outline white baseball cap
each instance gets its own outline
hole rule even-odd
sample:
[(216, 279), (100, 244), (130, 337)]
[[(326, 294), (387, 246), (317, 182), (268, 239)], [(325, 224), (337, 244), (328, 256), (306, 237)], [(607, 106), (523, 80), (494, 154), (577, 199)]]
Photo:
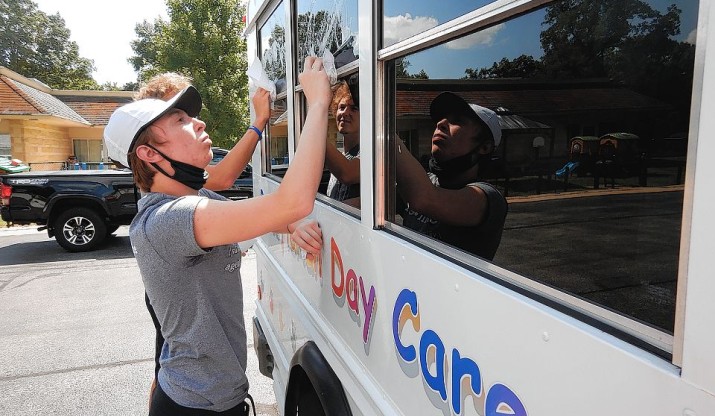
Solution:
[(165, 114), (171, 109), (175, 108), (183, 110), (191, 117), (196, 117), (201, 110), (202, 102), (199, 92), (192, 86), (188, 86), (170, 100), (148, 99), (139, 100), (120, 107), (115, 110), (104, 129), (104, 142), (110, 159), (126, 167), (130, 167), (128, 161), (127, 154), (132, 151), (138, 137), (148, 126)]
[(502, 134), (499, 117), (495, 112), (487, 108), (471, 103), (467, 103), (462, 97), (450, 92), (443, 92), (433, 99), (430, 105), (430, 115), (434, 122), (438, 122), (448, 115), (453, 114), (474, 114), (491, 133), (494, 141), (494, 147), (498, 146), (501, 140)]

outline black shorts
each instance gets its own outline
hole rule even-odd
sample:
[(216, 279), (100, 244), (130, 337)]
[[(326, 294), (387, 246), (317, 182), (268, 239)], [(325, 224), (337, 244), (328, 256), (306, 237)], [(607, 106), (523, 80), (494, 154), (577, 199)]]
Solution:
[(249, 405), (245, 401), (231, 409), (222, 412), (218, 412), (202, 409), (189, 408), (180, 405), (173, 401), (161, 388), (160, 384), (157, 382), (156, 388), (153, 395), (149, 412), (149, 416), (214, 416), (218, 415), (227, 416), (249, 416)]

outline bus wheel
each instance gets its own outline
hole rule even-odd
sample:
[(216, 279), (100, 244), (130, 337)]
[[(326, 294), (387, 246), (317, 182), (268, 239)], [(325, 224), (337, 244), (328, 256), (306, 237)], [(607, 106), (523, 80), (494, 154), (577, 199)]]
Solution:
[(291, 373), (290, 384), (292, 388), (287, 392), (285, 416), (309, 415), (322, 416), (326, 415), (316, 391), (312, 384), (303, 370), (298, 368)]
[(304, 415), (331, 416), (335, 415), (348, 416), (352, 414), (342, 383), (333, 370), (314, 342), (308, 341), (296, 351), (291, 361), (291, 368), (287, 387), (284, 414), (288, 416)]

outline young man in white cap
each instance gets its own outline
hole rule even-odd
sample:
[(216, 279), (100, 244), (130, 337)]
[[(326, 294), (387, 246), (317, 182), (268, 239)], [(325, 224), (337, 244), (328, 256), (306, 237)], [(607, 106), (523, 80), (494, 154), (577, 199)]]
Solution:
[[(258, 88), (252, 99), (255, 115), (254, 123), (236, 143), (228, 154), (217, 165), (210, 165), (205, 168), (209, 175), (205, 184), (204, 188), (216, 191), (228, 189), (245, 169), (257, 145), (262, 138), (262, 133), (270, 117), (270, 93), (262, 88)], [(168, 101), (192, 84), (189, 77), (173, 72), (164, 72), (149, 79), (134, 96), (135, 100), (153, 98)], [(160, 357), (164, 342), (161, 330), (160, 324), (147, 295), (145, 293), (145, 302), (156, 329), (155, 346), (155, 375), (150, 388), (150, 403), (156, 386), (160, 364)]]
[(331, 97), (329, 82), (320, 59), (308, 57), (299, 79), (309, 107), (295, 157), (276, 192), (242, 201), (230, 201), (204, 188), (206, 177), (204, 169), (212, 159), (211, 142), (205, 131), (205, 124), (196, 118), (201, 107), (201, 97), (193, 87), (188, 87), (168, 101), (147, 99), (128, 104), (116, 110), (105, 129), (105, 142), (110, 158), (132, 169), (137, 184), (145, 194), (139, 201), (139, 211), (130, 228), (130, 237), (147, 293), (160, 322), (165, 341), (162, 351), (158, 385), (151, 403), (149, 415), (247, 415), (248, 407), (244, 401), (248, 393), (248, 381), (245, 375), (247, 348), (243, 314), (240, 271), (241, 252), (236, 242), (248, 240), (272, 231), (287, 232), (287, 225), (310, 214), (321, 177), (327, 131), (327, 115)]
[(430, 115), (436, 126), (432, 138), (431, 156), (428, 174), (399, 140), (396, 165), (398, 193), (407, 205), (403, 215), (403, 225), (438, 239), (489, 260), (493, 259), (500, 242), (507, 211), (506, 199), (493, 186), (479, 181), (480, 167), (484, 166), (501, 140), (501, 131), (498, 115), (493, 111), (475, 104), (469, 104), (456, 94), (445, 92), (437, 96), (430, 105)]

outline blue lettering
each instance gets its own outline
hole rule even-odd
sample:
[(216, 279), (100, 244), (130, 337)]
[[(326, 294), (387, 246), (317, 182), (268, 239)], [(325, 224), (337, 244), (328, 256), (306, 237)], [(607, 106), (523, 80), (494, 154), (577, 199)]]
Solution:
[[(461, 414), (461, 407), (465, 397), (470, 393), (479, 398), (482, 394), (482, 380), (480, 370), (477, 364), (472, 360), (466, 357), (462, 358), (458, 350), (453, 348), (452, 357), (452, 407), (455, 414)], [(462, 379), (469, 377), (469, 386), (471, 390), (462, 392), (462, 387), (467, 387), (462, 384)]]
[[(438, 335), (433, 330), (428, 330), (423, 333), (420, 342), (420, 362), (424, 380), (431, 389), (439, 393), (443, 401), (447, 400), (446, 384), (444, 375), (445, 349), (444, 345)], [(430, 372), (430, 368), (434, 363), (436, 375)]]
[(498, 383), (491, 386), (487, 395), (485, 409), (485, 416), (493, 416), (506, 415), (523, 416), (527, 415), (526, 409), (514, 392), (503, 384)]
[[(485, 391), (480, 367), (475, 361), (467, 357), (462, 357), (458, 349), (452, 349), (451, 360), (446, 356), (444, 343), (435, 331), (428, 329), (422, 333), (419, 345), (419, 366), (424, 382), (429, 388), (438, 393), (443, 401), (447, 403), (447, 374), (451, 373), (450, 396), (452, 414), (460, 415), (464, 412), (463, 405), (467, 396), (472, 396), (475, 409), (480, 415), (489, 416), (511, 415), (516, 416), (527, 416), (526, 409), (516, 393), (503, 384), (497, 383)], [(397, 353), (405, 363), (412, 363), (418, 358), (414, 344), (404, 345), (401, 339), (402, 331), (409, 319), (416, 333), (420, 331), (420, 314), (416, 293), (408, 289), (403, 289), (396, 298), (392, 319), (393, 336)]]
[[(403, 345), (400, 339), (400, 334), (405, 323), (408, 319), (412, 321), (413, 327), (415, 331), (419, 330), (420, 324), (418, 310), (416, 293), (407, 289), (403, 289), (397, 298), (393, 312), (393, 318), (392, 322), (394, 339), (396, 348), (401, 358), (407, 362), (413, 362), (416, 358), (416, 351), (413, 345), (407, 346)], [(405, 308), (409, 305), (409, 310)]]

